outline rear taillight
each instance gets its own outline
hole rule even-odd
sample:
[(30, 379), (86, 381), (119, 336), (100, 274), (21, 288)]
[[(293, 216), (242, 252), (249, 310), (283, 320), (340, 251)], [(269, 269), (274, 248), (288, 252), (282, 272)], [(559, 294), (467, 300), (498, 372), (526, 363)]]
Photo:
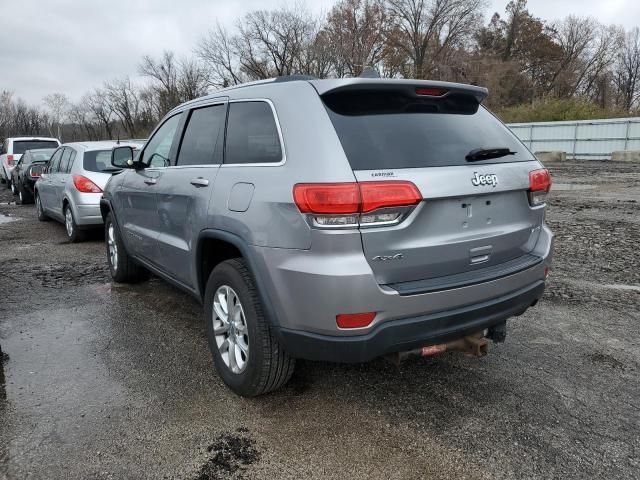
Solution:
[(295, 185), (293, 191), (294, 201), (302, 213), (308, 214), (313, 226), (326, 228), (337, 227), (372, 226), (397, 223), (416, 205), (423, 199), (417, 187), (411, 182), (405, 181), (373, 181), (369, 182), (302, 184)]
[(79, 192), (86, 193), (101, 193), (102, 189), (89, 179), (81, 175), (73, 175), (73, 182), (75, 187)]
[(14, 159), (14, 155), (9, 154), (6, 156), (7, 164), (9, 165), (13, 165), (15, 161)]
[(529, 172), (529, 201), (532, 206), (538, 206), (545, 203), (552, 184), (550, 173), (547, 169), (540, 169)]

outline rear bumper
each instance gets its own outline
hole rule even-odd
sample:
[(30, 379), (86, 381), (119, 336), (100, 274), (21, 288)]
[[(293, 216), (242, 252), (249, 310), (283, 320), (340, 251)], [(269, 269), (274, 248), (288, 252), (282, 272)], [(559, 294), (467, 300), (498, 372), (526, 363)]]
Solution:
[(482, 303), (428, 315), (394, 320), (377, 325), (375, 329), (363, 335), (343, 337), (316, 334), (283, 328), (279, 329), (279, 336), (285, 350), (294, 357), (311, 360), (352, 363), (357, 362), (366, 362), (385, 354), (409, 350), (427, 345), (442, 343), (474, 333), (502, 322), (511, 317), (521, 314), (541, 297), (544, 291), (545, 284), (542, 280), (514, 292)]
[(76, 224), (80, 227), (89, 227), (98, 226), (103, 224), (103, 219), (101, 214), (100, 205), (101, 193), (83, 193), (71, 191), (67, 195), (72, 206)]
[[(363, 254), (359, 235), (353, 235), (353, 239), (340, 238), (341, 250), (333, 249), (333, 239), (327, 235), (315, 239), (315, 251), (253, 247), (263, 295), (269, 303), (273, 323), (286, 350), (295, 357), (339, 361), (363, 361), (389, 352), (413, 348), (428, 343), (437, 343), (480, 330), (523, 312), (543, 294), (546, 269), (550, 266), (553, 246), (553, 234), (543, 225), (534, 249), (529, 253), (537, 262), (501, 272), (497, 278), (484, 278), (474, 284), (451, 277), (435, 290), (431, 284), (406, 291), (377, 283), (372, 271)], [(368, 327), (347, 329), (338, 328), (335, 315), (361, 312), (377, 312), (373, 321)]]

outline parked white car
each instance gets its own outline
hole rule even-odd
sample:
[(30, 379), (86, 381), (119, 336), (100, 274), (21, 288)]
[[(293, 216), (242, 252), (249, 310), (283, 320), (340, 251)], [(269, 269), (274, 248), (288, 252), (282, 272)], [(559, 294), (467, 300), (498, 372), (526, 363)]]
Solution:
[(52, 148), (56, 148), (61, 145), (58, 139), (50, 137), (11, 137), (5, 139), (0, 152), (0, 181), (6, 184), (8, 188), (11, 188), (11, 173), (24, 152), (31, 149)]

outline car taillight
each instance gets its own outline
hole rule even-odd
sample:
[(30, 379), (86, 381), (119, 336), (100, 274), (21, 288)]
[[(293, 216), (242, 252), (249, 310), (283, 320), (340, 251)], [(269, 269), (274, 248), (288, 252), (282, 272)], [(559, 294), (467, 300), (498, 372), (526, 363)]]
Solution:
[(336, 315), (336, 323), (339, 328), (362, 328), (370, 325), (376, 316), (376, 312), (365, 312), (367, 313), (344, 314), (340, 314)]
[(424, 96), (441, 96), (448, 92), (447, 91), (446, 89), (445, 89), (429, 87), (423, 87), (419, 88), (416, 88), (415, 92), (417, 95)]
[(73, 182), (75, 187), (79, 192), (86, 193), (101, 193), (102, 189), (89, 179), (81, 175), (73, 175)]
[(410, 181), (373, 181), (365, 182), (303, 184), (298, 184), (294, 186), (293, 194), (295, 202), (301, 212), (309, 215), (314, 226), (327, 228), (333, 227), (373, 226), (384, 224), (391, 224), (399, 222), (408, 211), (423, 199), (417, 187)]
[(14, 155), (8, 154), (6, 157), (8, 166), (9, 165), (13, 165), (15, 161), (14, 159)]
[(529, 201), (532, 206), (538, 206), (545, 203), (552, 184), (550, 174), (547, 169), (540, 169), (529, 172)]

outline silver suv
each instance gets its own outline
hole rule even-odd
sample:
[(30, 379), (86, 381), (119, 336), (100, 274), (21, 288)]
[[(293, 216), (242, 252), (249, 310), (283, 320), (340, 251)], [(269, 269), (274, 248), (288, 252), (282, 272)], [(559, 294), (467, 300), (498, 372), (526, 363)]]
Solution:
[(451, 83), (409, 80), (355, 79), (319, 80), (303, 77), (286, 77), (233, 87), (177, 107), (164, 118), (137, 157), (130, 147), (117, 147), (112, 152), (112, 165), (126, 169), (110, 178), (101, 201), (110, 270), (115, 282), (138, 282), (150, 270), (204, 302), (206, 333), (217, 371), (229, 387), (240, 395), (254, 396), (279, 388), (292, 376), (295, 358), (344, 362), (364, 362), (384, 355), (397, 362), (410, 354), (429, 355), (449, 349), (461, 349), (480, 355), (486, 352), (487, 338), (502, 342), (507, 318), (521, 314), (541, 297), (550, 265), (553, 235), (544, 223), (546, 198), (551, 183), (549, 173), (501, 122), (480, 105), (487, 93), (485, 88)]

